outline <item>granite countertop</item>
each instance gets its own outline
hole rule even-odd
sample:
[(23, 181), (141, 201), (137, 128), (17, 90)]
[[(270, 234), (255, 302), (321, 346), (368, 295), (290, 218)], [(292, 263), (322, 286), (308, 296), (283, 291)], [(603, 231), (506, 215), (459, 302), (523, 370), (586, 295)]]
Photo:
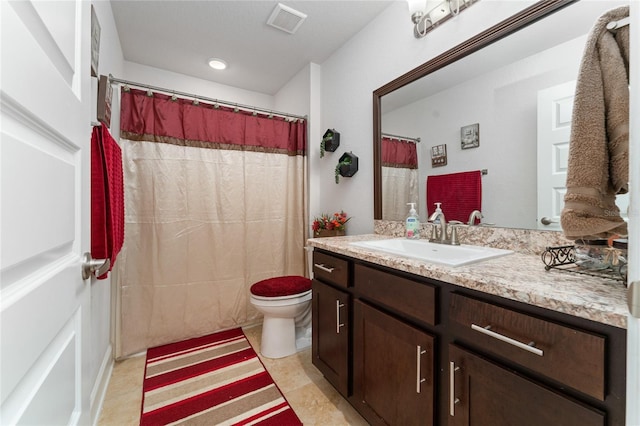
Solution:
[(353, 246), (348, 243), (358, 241), (394, 238), (386, 235), (370, 234), (365, 235), (324, 238), (312, 238), (307, 241), (309, 246), (329, 251), (425, 277), (443, 281), (463, 287), (579, 317), (621, 328), (626, 328), (628, 310), (626, 302), (626, 287), (623, 282), (554, 270), (546, 271), (542, 262), (540, 256), (516, 252), (509, 255), (459, 267), (449, 267)]

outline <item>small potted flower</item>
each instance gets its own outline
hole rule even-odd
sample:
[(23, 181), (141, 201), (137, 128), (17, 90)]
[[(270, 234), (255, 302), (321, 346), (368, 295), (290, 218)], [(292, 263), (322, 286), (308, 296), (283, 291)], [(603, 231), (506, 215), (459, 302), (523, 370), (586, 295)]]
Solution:
[(319, 217), (314, 218), (312, 225), (313, 232), (314, 237), (320, 237), (343, 236), (345, 235), (346, 223), (350, 220), (345, 212), (341, 211), (340, 213), (334, 213), (331, 217), (327, 214), (323, 214)]

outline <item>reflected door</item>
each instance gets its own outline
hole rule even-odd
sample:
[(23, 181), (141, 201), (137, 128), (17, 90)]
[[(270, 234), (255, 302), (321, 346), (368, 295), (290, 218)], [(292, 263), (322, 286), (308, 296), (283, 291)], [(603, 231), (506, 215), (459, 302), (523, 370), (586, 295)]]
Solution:
[(576, 82), (572, 81), (538, 91), (537, 134), (537, 228), (541, 230), (561, 230), (559, 221), (564, 202), (564, 196), (566, 192), (566, 179), (569, 151), (572, 113)]

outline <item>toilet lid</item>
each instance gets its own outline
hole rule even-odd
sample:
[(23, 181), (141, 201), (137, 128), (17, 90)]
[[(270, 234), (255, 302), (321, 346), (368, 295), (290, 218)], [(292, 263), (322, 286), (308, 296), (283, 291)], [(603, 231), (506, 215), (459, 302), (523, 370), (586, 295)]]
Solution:
[(251, 286), (250, 291), (253, 295), (265, 297), (278, 297), (294, 295), (308, 291), (311, 289), (311, 280), (301, 276), (284, 276), (267, 279), (256, 283)]

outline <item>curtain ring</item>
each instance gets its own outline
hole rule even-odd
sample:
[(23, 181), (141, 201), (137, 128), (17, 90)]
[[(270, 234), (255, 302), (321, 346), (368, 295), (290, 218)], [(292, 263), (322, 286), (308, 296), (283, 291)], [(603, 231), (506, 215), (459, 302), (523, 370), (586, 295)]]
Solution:
[(126, 92), (130, 92), (130, 88), (129, 86), (125, 84), (123, 87), (123, 91)]
[(146, 95), (149, 97), (153, 97), (153, 92), (149, 89), (148, 88)]
[(193, 105), (196, 106), (200, 105), (199, 104), (199, 101), (197, 97), (195, 97), (193, 101)]

